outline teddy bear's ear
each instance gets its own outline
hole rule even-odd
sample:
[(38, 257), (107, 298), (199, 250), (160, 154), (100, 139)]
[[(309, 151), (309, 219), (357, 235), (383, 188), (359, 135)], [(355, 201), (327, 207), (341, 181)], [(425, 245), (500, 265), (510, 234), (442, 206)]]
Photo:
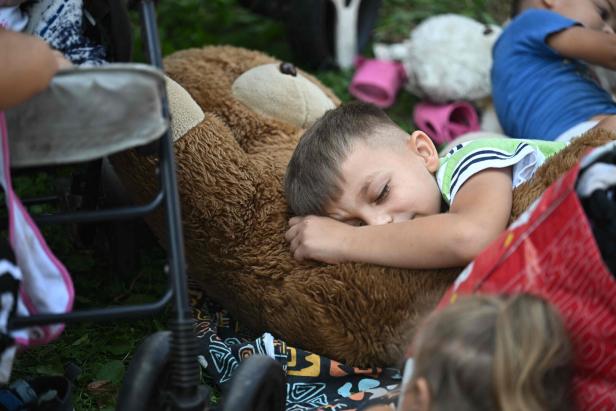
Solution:
[(166, 89), (168, 98), (171, 121), (170, 128), (172, 133), (172, 137), (174, 142), (178, 140), (183, 136), (191, 129), (203, 120), (205, 116), (203, 112), (199, 106), (185, 89), (176, 82), (167, 76), (165, 76), (166, 84)]
[(326, 111), (335, 107), (335, 103), (317, 86), (287, 63), (280, 64), (266, 64), (255, 67), (245, 72), (235, 80), (232, 86), (232, 93), (235, 98), (257, 113), (274, 118), (300, 128), (307, 128)]

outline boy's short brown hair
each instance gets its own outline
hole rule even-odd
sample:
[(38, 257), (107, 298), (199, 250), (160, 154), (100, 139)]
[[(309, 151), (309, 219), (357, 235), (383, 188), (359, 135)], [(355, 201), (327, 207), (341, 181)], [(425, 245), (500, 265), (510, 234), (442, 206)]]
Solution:
[(297, 215), (306, 215), (311, 214), (324, 215), (327, 204), (337, 199), (341, 192), (341, 183), (340, 166), (348, 154), (354, 142), (358, 140), (367, 140), (373, 131), (381, 127), (399, 127), (379, 108), (370, 104), (358, 102), (350, 102), (328, 111), (309, 128), (302, 136), (287, 167), (284, 184), (285, 195), (292, 212)]

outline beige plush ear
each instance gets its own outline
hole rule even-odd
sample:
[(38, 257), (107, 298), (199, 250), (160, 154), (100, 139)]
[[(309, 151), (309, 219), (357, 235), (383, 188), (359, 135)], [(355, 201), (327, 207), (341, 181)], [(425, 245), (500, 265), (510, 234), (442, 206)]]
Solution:
[(171, 116), (171, 125), (172, 137), (174, 142), (178, 140), (188, 132), (192, 128), (201, 122), (204, 118), (204, 114), (202, 110), (185, 89), (169, 77), (165, 76), (167, 93), (169, 104), (169, 108)]
[(277, 119), (300, 128), (307, 128), (326, 111), (335, 107), (334, 102), (317, 86), (294, 69), (294, 74), (286, 74), (282, 72), (279, 64), (265, 64), (253, 68), (245, 72), (234, 81), (232, 87), (233, 96), (251, 109), (259, 114)]

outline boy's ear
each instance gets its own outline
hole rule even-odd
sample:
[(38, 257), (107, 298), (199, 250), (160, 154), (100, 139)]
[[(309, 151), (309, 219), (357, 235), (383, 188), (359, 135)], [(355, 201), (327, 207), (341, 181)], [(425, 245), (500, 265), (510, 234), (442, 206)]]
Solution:
[(423, 131), (418, 130), (409, 135), (407, 143), (410, 149), (414, 151), (424, 162), (428, 170), (432, 173), (436, 173), (440, 164), (439, 160), (438, 151), (430, 138)]

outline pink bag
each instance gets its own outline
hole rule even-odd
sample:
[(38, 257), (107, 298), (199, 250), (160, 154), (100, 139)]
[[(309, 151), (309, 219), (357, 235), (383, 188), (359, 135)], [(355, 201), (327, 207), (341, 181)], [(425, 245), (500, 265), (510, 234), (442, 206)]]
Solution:
[[(37, 227), (13, 190), (11, 181), (8, 142), (8, 136), (4, 114), (0, 111), (0, 184), (4, 190), (9, 218), (9, 239), (16, 258), (20, 273), (15, 274), (21, 282), (17, 311), (20, 316), (25, 316), (40, 313), (62, 313), (70, 311), (73, 305), (74, 293), (72, 281), (65, 267), (51, 252)], [(22, 329), (11, 332), (17, 343), (22, 346), (46, 343), (59, 336), (64, 327), (63, 323)], [(6, 331), (6, 317), (4, 323), (0, 323), (0, 331)]]

